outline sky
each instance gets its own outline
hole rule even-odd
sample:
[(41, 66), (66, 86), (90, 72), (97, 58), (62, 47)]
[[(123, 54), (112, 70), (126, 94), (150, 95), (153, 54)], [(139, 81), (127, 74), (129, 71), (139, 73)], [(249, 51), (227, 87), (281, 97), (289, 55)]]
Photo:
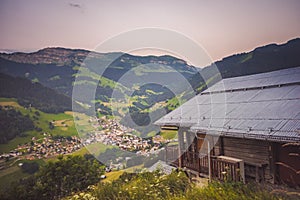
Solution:
[[(300, 36), (300, 0), (186, 0), (147, 0), (64, 0), (0, 0), (0, 50), (5, 51), (19, 51), (30, 52), (47, 47), (61, 47), (94, 50), (98, 45), (119, 34), (141, 28), (152, 27), (171, 30), (184, 35), (205, 49), (211, 60), (216, 61), (233, 54), (250, 51), (256, 47), (272, 43), (284, 43), (289, 40)], [(163, 54), (162, 52), (140, 51), (135, 54)], [(125, 49), (121, 43), (116, 51), (121, 51)]]

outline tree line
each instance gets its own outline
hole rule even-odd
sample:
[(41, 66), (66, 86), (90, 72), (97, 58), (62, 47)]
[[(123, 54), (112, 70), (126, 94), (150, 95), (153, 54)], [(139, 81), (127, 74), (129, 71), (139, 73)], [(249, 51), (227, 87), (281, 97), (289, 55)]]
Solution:
[(32, 130), (35, 128), (33, 121), (30, 119), (29, 115), (24, 115), (19, 111), (18, 111), (12, 108), (14, 107), (6, 106), (4, 107), (0, 106), (0, 144), (6, 143), (17, 136), (26, 136), (24, 132)]
[(17, 77), (13, 77), (5, 74), (0, 74), (0, 97), (16, 98), (19, 104), (25, 107), (34, 107), (44, 112), (49, 113), (60, 113), (68, 110), (72, 110), (72, 102), (71, 98), (65, 95), (58, 93), (52, 89), (45, 87), (39, 83), (32, 83), (31, 81), (24, 78)]

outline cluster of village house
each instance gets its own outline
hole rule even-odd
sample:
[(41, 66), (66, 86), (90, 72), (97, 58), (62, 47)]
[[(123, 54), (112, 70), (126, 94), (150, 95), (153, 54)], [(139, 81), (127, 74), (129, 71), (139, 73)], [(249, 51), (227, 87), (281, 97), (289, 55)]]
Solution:
[(141, 155), (147, 155), (156, 153), (156, 152), (164, 141), (158, 136), (153, 138), (153, 140), (148, 139), (144, 139), (130, 133), (135, 131), (122, 125), (115, 120), (111, 119), (104, 119), (92, 118), (88, 121), (93, 124), (94, 127), (102, 127), (101, 131), (92, 132), (80, 138), (76, 136), (56, 138), (56, 139), (45, 133), (44, 135), (45, 137), (41, 139), (37, 139), (33, 137), (31, 142), (21, 145), (20, 145), (15, 149), (8, 153), (0, 154), (0, 159), (5, 159), (13, 157), (23, 158), (28, 159), (37, 159), (45, 158), (54, 157), (58, 155), (71, 153), (87, 145), (100, 142), (106, 145), (110, 145), (117, 146), (122, 150), (133, 151)]
[(38, 140), (34, 137), (33, 137), (31, 142), (26, 144), (20, 145), (15, 149), (11, 151), (8, 153), (0, 155), (0, 158), (4, 159), (12, 157), (23, 157), (21, 158), (32, 160), (38, 158), (38, 159), (54, 157), (61, 154), (68, 154), (73, 152), (81, 148), (82, 146), (81, 142), (79, 138), (75, 136), (68, 138), (59, 138), (55, 139), (50, 136), (51, 135), (47, 135), (43, 138)]
[[(103, 120), (97, 120), (103, 129), (102, 131), (98, 131), (88, 135), (87, 139), (84, 140), (84, 145), (87, 145), (91, 143), (100, 142), (106, 145), (110, 145), (117, 146), (122, 150), (133, 151), (141, 155), (147, 155), (155, 153), (157, 149), (158, 150), (162, 143), (167, 142), (159, 136), (157, 136), (152, 139), (144, 139), (133, 134), (132, 133), (134, 130), (131, 129), (122, 125), (113, 119)], [(91, 121), (96, 121), (95, 119)], [(96, 124), (93, 125), (96, 126)]]

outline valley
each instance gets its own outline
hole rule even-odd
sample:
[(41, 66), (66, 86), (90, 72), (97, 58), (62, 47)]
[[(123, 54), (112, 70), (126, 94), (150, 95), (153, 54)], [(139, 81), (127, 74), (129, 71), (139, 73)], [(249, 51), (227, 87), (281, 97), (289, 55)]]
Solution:
[[(269, 45), (258, 48), (250, 52), (230, 56), (209, 66), (201, 68), (188, 65), (185, 61), (169, 56), (136, 56), (120, 53), (99, 53), (82, 50), (59, 48), (48, 48), (29, 54), (24, 53), (0, 54), (0, 103), (3, 119), (8, 119), (1, 122), (0, 166), (1, 188), (5, 190), (13, 182), (32, 175), (22, 165), (28, 166), (35, 172), (52, 162), (58, 162), (67, 160), (73, 156), (81, 156), (88, 160), (92, 157), (108, 168), (108, 183), (117, 179), (122, 175), (125, 169), (135, 169), (140, 170), (151, 166), (164, 156), (162, 151), (167, 143), (178, 144), (177, 131), (169, 130), (161, 130), (152, 123), (183, 104), (194, 96), (223, 78), (247, 75), (293, 67), (299, 65), (300, 61), (294, 52), (300, 51), (300, 39), (295, 39), (281, 45)], [(74, 97), (74, 88), (82, 94), (81, 98)], [(90, 90), (95, 91), (95, 95), (93, 99), (88, 98)], [(179, 81), (178, 77), (183, 77), (186, 85)], [(23, 122), (22, 129), (15, 125)], [(114, 61), (110, 59), (117, 57)], [(218, 71), (213, 70), (217, 67)]]

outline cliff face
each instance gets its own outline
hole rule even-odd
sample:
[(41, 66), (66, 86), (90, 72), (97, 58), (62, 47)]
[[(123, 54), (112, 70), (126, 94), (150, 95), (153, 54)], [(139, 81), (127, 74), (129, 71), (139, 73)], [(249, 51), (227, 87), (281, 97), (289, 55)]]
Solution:
[(78, 63), (82, 62), (89, 53), (89, 51), (83, 50), (74, 50), (62, 48), (46, 48), (33, 53), (24, 53), (0, 54), (0, 57), (5, 59), (19, 63), (36, 64), (48, 64), (67, 65), (73, 63)]

